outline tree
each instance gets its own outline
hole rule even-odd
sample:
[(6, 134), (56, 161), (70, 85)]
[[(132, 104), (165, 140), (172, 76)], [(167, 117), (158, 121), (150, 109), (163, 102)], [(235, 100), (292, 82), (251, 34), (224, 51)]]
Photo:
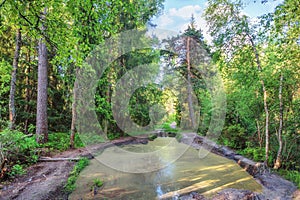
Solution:
[(235, 59), (238, 59), (242, 56), (238, 53), (244, 53), (245, 51), (240, 50), (251, 47), (247, 51), (252, 56), (248, 56), (248, 59), (254, 60), (258, 73), (258, 77), (261, 85), (263, 96), (263, 100), (265, 115), (265, 164), (267, 164), (269, 159), (269, 112), (267, 96), (267, 91), (266, 87), (265, 82), (262, 75), (262, 65), (260, 55), (257, 46), (255, 42), (254, 30), (251, 26), (249, 22), (249, 18), (241, 13), (241, 9), (242, 5), (238, 2), (239, 3), (232, 3), (227, 0), (208, 0), (209, 5), (205, 12), (205, 18), (207, 21), (209, 26), (209, 30), (214, 39), (213, 40), (215, 46), (221, 54), (225, 55), (226, 62), (231, 62)]
[[(299, 86), (299, 77), (295, 74), (299, 74), (299, 54), (300, 50), (299, 43), (299, 37), (300, 31), (298, 23), (300, 18), (299, 16), (300, 12), (299, 6), (300, 6), (299, 2), (294, 0), (287, 0), (278, 6), (277, 6), (271, 19), (266, 16), (266, 21), (274, 21), (270, 27), (272, 35), (277, 39), (271, 38), (269, 40), (269, 44), (278, 61), (280, 61), (277, 65), (276, 71), (279, 77), (278, 91), (279, 111), (279, 122), (277, 134), (278, 146), (274, 168), (277, 169), (281, 167), (283, 162), (283, 151), (285, 148), (283, 138), (287, 138), (288, 126), (288, 121), (284, 119), (287, 115), (298, 115), (288, 111), (292, 109), (294, 102), (297, 102), (297, 96), (293, 95), (297, 89)], [(295, 85), (295, 88), (291, 89), (291, 85)], [(292, 134), (294, 138), (296, 134)]]
[(9, 106), (9, 117), (10, 123), (9, 127), (12, 131), (13, 130), (15, 129), (16, 117), (15, 98), (16, 89), (17, 77), (17, 72), (19, 61), (20, 52), (21, 44), (21, 31), (19, 27), (16, 32), (15, 49), (15, 51), (13, 61), (13, 67), (11, 77), (10, 91)]
[[(188, 119), (188, 124), (181, 124), (181, 127), (186, 128), (196, 129), (197, 122), (199, 121), (199, 110), (201, 112), (208, 108), (208, 104), (202, 106), (198, 109), (195, 109), (198, 103), (206, 103), (205, 97), (209, 89), (205, 86), (204, 79), (209, 78), (210, 74), (213, 70), (209, 68), (210, 54), (203, 36), (201, 29), (197, 29), (195, 22), (194, 16), (192, 15), (190, 23), (185, 31), (180, 35), (171, 38), (164, 41), (166, 44), (166, 48), (170, 51), (167, 56), (167, 63), (165, 71), (165, 77), (168, 78), (168, 74), (172, 72), (178, 72), (185, 77), (186, 83), (178, 82), (178, 89), (179, 93), (177, 97), (182, 104), (178, 104), (178, 116), (181, 120)], [(200, 117), (202, 121), (206, 121), (204, 115), (208, 113), (205, 111)], [(186, 98), (181, 99), (180, 95), (186, 94)], [(204, 123), (201, 127), (205, 133)], [(181, 86), (180, 84), (186, 85), (186, 88)], [(186, 110), (187, 116), (183, 116)]]
[[(73, 33), (77, 39), (76, 49), (80, 52), (77, 56), (78, 60), (84, 60), (93, 48), (104, 42), (104, 40), (116, 34), (127, 30), (145, 27), (145, 24), (149, 21), (151, 17), (158, 13), (162, 7), (162, 0), (148, 1), (144, 0), (140, 1), (125, 0), (127, 1), (111, 1), (101, 2), (91, 1), (90, 3), (83, 5), (79, 2), (69, 2), (69, 10), (73, 18), (75, 27), (74, 28)], [(73, 145), (73, 140), (77, 131), (78, 123), (77, 119), (79, 107), (78, 102), (74, 102), (78, 99), (76, 92), (76, 83), (75, 81), (74, 87), (72, 113), (71, 136), (71, 148)], [(80, 68), (81, 62), (76, 62), (76, 66)], [(80, 13), (76, 11), (80, 9)], [(103, 93), (110, 92), (108, 91)]]
[[(48, 94), (47, 90), (48, 86), (48, 56), (47, 47), (45, 41), (45, 40), (42, 36), (39, 40), (38, 47), (38, 72), (37, 103), (37, 107), (36, 128), (36, 136), (37, 134), (36, 140), (38, 143), (47, 142), (48, 140), (48, 119), (47, 110)], [(46, 18), (46, 9), (47, 11), (46, 7), (42, 15), (44, 15), (40, 18), (44, 21)], [(41, 29), (44, 34), (46, 30), (46, 29), (43, 23)]]

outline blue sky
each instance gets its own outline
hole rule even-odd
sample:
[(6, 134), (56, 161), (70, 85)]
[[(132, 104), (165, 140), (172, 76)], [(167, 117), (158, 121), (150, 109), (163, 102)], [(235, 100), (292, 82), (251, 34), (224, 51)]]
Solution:
[[(157, 29), (169, 30), (175, 34), (181, 32), (186, 29), (190, 21), (191, 15), (194, 14), (196, 22), (197, 27), (203, 29), (204, 36), (207, 40), (211, 40), (207, 32), (208, 28), (205, 21), (202, 16), (202, 14), (207, 4), (205, 0), (165, 0), (165, 5), (163, 14), (158, 17), (154, 17), (153, 22), (157, 25)], [(254, 3), (254, 0), (244, 0), (245, 6), (244, 13), (248, 15), (253, 18), (260, 16), (266, 13), (273, 12), (275, 8), (278, 4), (282, 2), (282, 0), (269, 0), (267, 3), (263, 4), (260, 3), (260, 0), (256, 0), (256, 3)]]

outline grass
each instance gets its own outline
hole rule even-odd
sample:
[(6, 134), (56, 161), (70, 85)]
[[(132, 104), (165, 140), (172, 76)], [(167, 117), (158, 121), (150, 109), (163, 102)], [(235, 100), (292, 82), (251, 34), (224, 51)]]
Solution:
[(89, 160), (86, 158), (82, 158), (77, 162), (72, 171), (69, 175), (69, 177), (66, 184), (64, 188), (65, 192), (70, 193), (75, 190), (76, 186), (75, 184), (78, 177), (80, 173), (85, 167), (89, 165)]

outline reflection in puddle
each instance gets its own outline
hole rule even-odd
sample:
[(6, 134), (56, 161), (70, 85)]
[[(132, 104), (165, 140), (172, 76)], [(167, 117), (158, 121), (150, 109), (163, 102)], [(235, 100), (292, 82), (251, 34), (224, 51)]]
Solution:
[(161, 188), (161, 185), (158, 185), (156, 189), (157, 197), (159, 197), (163, 195), (164, 194)]
[[(227, 159), (211, 153), (204, 158), (199, 159), (197, 150), (190, 148), (186, 145), (178, 142), (173, 138), (159, 138), (145, 145), (131, 145), (125, 146), (121, 149), (118, 147), (112, 147), (107, 149), (100, 155), (93, 159), (88, 167), (84, 169), (78, 178), (76, 190), (71, 194), (69, 199), (142, 199), (178, 199), (179, 195), (186, 194), (196, 190), (207, 197), (223, 189), (228, 188), (246, 189), (257, 192), (261, 192), (261, 186), (249, 175), (233, 161)], [(104, 181), (104, 187), (94, 195), (90, 190), (92, 184), (94, 179), (100, 179)], [(149, 152), (144, 154), (141, 152)], [(129, 151), (134, 153), (127, 153)], [(124, 172), (120, 171), (122, 168)]]

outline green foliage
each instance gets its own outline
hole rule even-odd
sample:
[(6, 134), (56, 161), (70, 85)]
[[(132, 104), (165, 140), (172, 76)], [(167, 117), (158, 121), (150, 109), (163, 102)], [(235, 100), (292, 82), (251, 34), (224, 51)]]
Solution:
[(236, 151), (240, 154), (244, 156), (257, 162), (261, 162), (264, 161), (265, 153), (265, 149), (263, 148), (251, 147), (247, 147), (247, 148), (240, 150)]
[(157, 134), (150, 134), (148, 137), (149, 140), (152, 141), (157, 138)]
[(35, 162), (37, 161), (37, 157), (35, 149), (40, 146), (36, 143), (35, 138), (36, 137), (29, 137), (21, 132), (17, 131), (12, 131), (7, 129), (1, 132), (0, 133), (0, 144), (2, 147), (0, 151), (9, 161), (9, 162), (16, 163), (16, 162), (29, 163)]
[[(70, 145), (70, 135), (67, 133), (50, 133), (48, 136), (48, 142), (42, 145), (45, 146), (43, 147), (50, 148), (51, 152), (53, 150), (64, 151), (68, 149), (69, 149)], [(77, 134), (76, 133), (75, 140), (75, 148), (84, 147), (84, 145), (81, 140), (80, 136)]]
[(103, 183), (100, 179), (94, 179), (93, 182), (93, 186), (100, 187), (104, 184)]
[(178, 142), (180, 142), (183, 136), (182, 133), (178, 132), (177, 134), (176, 132), (176, 137), (175, 137)]
[(108, 133), (107, 136), (109, 140), (113, 140), (119, 138), (121, 134), (119, 133)]
[(65, 186), (64, 185), (64, 190), (68, 193), (70, 193), (75, 190), (76, 186), (75, 184), (80, 172), (87, 166), (89, 165), (89, 160), (87, 158), (83, 158), (78, 161), (69, 175), (69, 177)]
[(297, 185), (295, 186), (299, 187), (297, 188), (300, 189), (300, 172), (295, 170), (284, 170), (282, 169), (278, 171), (278, 173), (287, 179), (291, 181)]
[(180, 130), (176, 128), (172, 128), (170, 125), (170, 123), (164, 123), (161, 125), (161, 129), (162, 128), (164, 132), (171, 133), (176, 133)]
[(6, 128), (8, 124), (7, 125), (8, 115), (8, 108), (7, 104), (9, 89), (10, 78), (11, 66), (8, 62), (3, 59), (4, 60), (0, 60), (0, 131)]
[(75, 139), (75, 146), (76, 148), (80, 147), (89, 146), (87, 145), (97, 144), (105, 142), (105, 137), (104, 139), (101, 135), (91, 134), (86, 134), (82, 133), (84, 134), (76, 134)]
[(14, 177), (22, 175), (26, 174), (26, 171), (24, 170), (22, 165), (16, 164), (14, 165), (13, 165), (9, 173), (7, 174), (12, 178), (16, 178)]
[(152, 121), (154, 124), (162, 119), (164, 114), (162, 109), (154, 109), (150, 110), (150, 108), (161, 102), (162, 92), (158, 87), (158, 86), (153, 85), (149, 85), (146, 87), (142, 87), (135, 91), (135, 92), (132, 96), (129, 103), (130, 107), (130, 116), (133, 121), (138, 124), (142, 126), (146, 126), (147, 125)]
[(234, 124), (236, 125), (231, 125), (225, 128), (219, 140), (225, 145), (232, 148), (237, 149), (241, 149), (246, 147), (247, 136), (245, 133), (245, 129), (239, 124)]
[(13, 178), (19, 175), (22, 175), (26, 172), (23, 168), (29, 164), (35, 163), (38, 159), (38, 152), (35, 150), (40, 146), (36, 142), (34, 137), (29, 137), (21, 132), (17, 131), (13, 131), (5, 129), (4, 131), (0, 132), (0, 164), (7, 158), (7, 166), (6, 166), (9, 178)]

